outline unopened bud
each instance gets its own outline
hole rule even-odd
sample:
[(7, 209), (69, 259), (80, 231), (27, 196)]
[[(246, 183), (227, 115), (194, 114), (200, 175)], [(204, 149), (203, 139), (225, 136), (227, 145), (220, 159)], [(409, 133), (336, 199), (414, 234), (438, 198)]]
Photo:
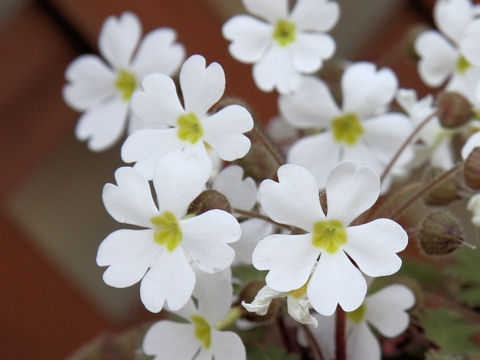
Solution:
[(325, 215), (328, 211), (328, 208), (326, 192), (325, 190), (321, 190), (319, 194), (320, 202), (322, 209)]
[[(425, 204), (432, 206), (438, 206), (447, 205), (456, 200), (462, 199), (458, 192), (458, 182), (457, 178), (453, 176), (449, 176), (444, 180), (439, 183), (431, 190), (427, 193), (424, 199)], [(446, 171), (440, 168), (427, 168), (423, 175), (423, 181), (426, 185), (431, 182), (435, 179), (442, 175)]]
[(187, 214), (194, 214), (199, 215), (210, 210), (217, 209), (223, 210), (231, 213), (231, 207), (229, 202), (225, 196), (221, 193), (215, 190), (205, 190), (192, 201), (189, 206)]
[(440, 210), (429, 213), (421, 223), (418, 237), (420, 248), (428, 255), (437, 256), (448, 255), (457, 249), (463, 243), (463, 236), (461, 228), (457, 220), (447, 212)]
[(436, 102), (438, 117), (443, 127), (448, 128), (453, 128), (461, 126), (473, 118), (474, 114), (472, 106), (467, 98), (456, 92), (443, 92), (437, 97)]
[(464, 163), (463, 172), (465, 183), (471, 188), (476, 190), (480, 190), (480, 147), (475, 147), (470, 153)]

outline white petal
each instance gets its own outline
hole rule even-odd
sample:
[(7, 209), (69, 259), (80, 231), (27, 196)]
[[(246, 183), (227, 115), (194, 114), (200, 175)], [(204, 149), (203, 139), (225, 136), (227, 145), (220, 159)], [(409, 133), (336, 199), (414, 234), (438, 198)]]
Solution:
[(222, 28), (222, 33), (225, 38), (232, 41), (228, 48), (231, 55), (236, 59), (242, 62), (248, 63), (252, 63), (257, 61), (261, 58), (265, 51), (273, 42), (272, 33), (273, 30), (271, 25), (247, 15), (236, 15), (227, 21)]
[(98, 104), (110, 97), (116, 94), (117, 91), (114, 86), (114, 74), (97, 55), (82, 55), (70, 63), (65, 72), (65, 77), (69, 83), (64, 86), (63, 91), (63, 98), (67, 104), (76, 110), (81, 111), (85, 110)]
[(296, 298), (292, 296), (287, 296), (287, 309), (289, 314), (293, 319), (302, 324), (309, 324), (315, 327), (318, 325), (316, 319), (310, 313), (309, 306), (309, 302), (306, 298), (306, 295), (300, 298)]
[(267, 20), (273, 23), (280, 19), (286, 19), (288, 12), (288, 0), (265, 0), (261, 1), (255, 0), (243, 0), (243, 3), (248, 12)]
[(160, 246), (154, 242), (152, 230), (132, 230), (122, 229), (113, 232), (103, 240), (98, 249), (96, 261), (99, 266), (110, 266), (104, 271), (103, 278), (105, 283), (111, 286), (121, 288), (128, 287), (140, 281), (156, 256), (162, 250)]
[(195, 283), (195, 275), (184, 254), (180, 245), (175, 250), (171, 252), (165, 249), (159, 254), (152, 266), (143, 279), (140, 288), (140, 296), (143, 303), (148, 310), (155, 313), (161, 311), (166, 300), (169, 309), (175, 311), (181, 309), (188, 301), (193, 291)]
[(121, 136), (125, 129), (125, 125), (127, 120), (128, 102), (123, 101), (116, 97), (88, 109), (80, 118), (75, 129), (75, 134), (78, 139), (83, 141), (88, 139), (88, 146), (91, 151), (101, 151), (113, 145)]
[(250, 140), (242, 134), (252, 129), (253, 125), (253, 120), (248, 110), (241, 106), (237, 105), (230, 105), (202, 121), (205, 142), (209, 144), (218, 154), (223, 160), (230, 161), (240, 158), (246, 155), (250, 148)]
[(461, 41), (460, 46), (460, 50), (461, 52), (469, 62), (475, 65), (480, 65), (480, 46), (478, 42), (480, 35), (480, 19), (476, 19), (469, 24)]
[(258, 291), (253, 301), (249, 304), (244, 301), (243, 300), (242, 304), (245, 309), (250, 312), (254, 312), (259, 315), (263, 315), (267, 314), (269, 306), (272, 300), (276, 298), (280, 298), (285, 296), (284, 293), (273, 290), (267, 285)]
[(461, 154), (464, 161), (465, 160), (466, 160), (470, 154), (476, 147), (480, 147), (480, 132), (476, 132), (468, 138), (468, 139), (462, 148)]
[(225, 89), (225, 75), (222, 66), (214, 61), (206, 68), (206, 62), (204, 57), (199, 55), (193, 55), (186, 60), (180, 71), (180, 82), (184, 100), (185, 107), (185, 111), (195, 113), (197, 117), (202, 118), (213, 105), (220, 100)]
[(381, 360), (381, 350), (379, 342), (368, 327), (368, 326), (364, 321), (359, 324), (352, 325), (352, 329), (347, 336), (347, 355), (349, 360), (363, 360), (367, 359), (372, 360)]
[[(175, 315), (177, 315), (181, 317), (185, 320), (190, 321), (192, 316), (198, 314), (198, 311), (196, 306), (194, 302), (193, 303), (193, 298), (190, 298), (185, 305), (181, 309), (174, 311)], [(172, 312), (174, 312), (166, 306), (166, 310)], [(197, 273), (195, 273), (195, 276), (197, 276)]]
[(243, 179), (244, 171), (243, 173), (243, 168), (237, 165), (230, 165), (222, 170), (215, 178), (213, 183), (212, 188), (220, 192), (226, 196), (231, 206), (237, 208), (248, 211), (252, 209), (256, 202), (257, 194), (257, 189), (255, 181), (250, 177)]
[(234, 217), (225, 211), (214, 209), (195, 217), (180, 221), (180, 225), (183, 233), (182, 246), (188, 253), (191, 257), (193, 262), (203, 271), (208, 273), (212, 273), (223, 270), (230, 266), (234, 258), (234, 252), (232, 248), (226, 244), (239, 240), (241, 233), (240, 226)]
[(340, 13), (340, 8), (337, 2), (324, 0), (298, 0), (292, 11), (290, 18), (298, 27), (301, 30), (321, 31), (322, 32), (331, 30), (338, 21)]
[(268, 236), (259, 242), (252, 255), (253, 265), (260, 270), (270, 270), (266, 278), (266, 283), (271, 289), (282, 292), (290, 291), (300, 288), (308, 279), (313, 268), (315, 262), (321, 250), (313, 246), (311, 234), (295, 235), (283, 235), (277, 234)]
[[(331, 360), (335, 359), (335, 324), (336, 318), (335, 314), (329, 317), (323, 316), (315, 312), (313, 315), (317, 321), (318, 325), (315, 329), (311, 325), (309, 327), (319, 346), (324, 359), (327, 360)], [(308, 347), (308, 342), (304, 335), (305, 331), (298, 331), (298, 339), (300, 344), (305, 347)]]
[(452, 143), (452, 137), (445, 137), (436, 144), (434, 149), (431, 155), (430, 161), (431, 167), (438, 167), (445, 170), (449, 169), (455, 165), (455, 154)]
[(367, 288), (365, 279), (362, 275), (347, 257), (344, 252), (341, 250), (333, 254), (323, 252), (316, 268), (309, 282), (307, 289), (307, 295), (314, 309), (321, 314), (328, 317), (334, 313), (338, 304), (346, 311), (352, 311), (358, 308), (364, 300)]
[(158, 162), (154, 171), (153, 182), (157, 196), (159, 209), (161, 213), (165, 211), (170, 211), (178, 218), (184, 216), (190, 203), (201, 193), (210, 174), (206, 172), (201, 162), (197, 157), (179, 152), (170, 152), (161, 158)]
[(354, 219), (372, 206), (376, 201), (380, 192), (380, 181), (377, 175), (369, 168), (363, 167), (358, 170), (353, 163), (346, 162), (336, 167), (330, 174), (327, 180), (326, 187), (326, 192), (328, 207), (327, 218), (340, 220), (344, 226), (348, 226)]
[(234, 249), (236, 257), (241, 263), (248, 264), (252, 264), (252, 256), (254, 249), (260, 240), (269, 235), (273, 232), (273, 225), (267, 222), (260, 219), (256, 219), (252, 218), (244, 221), (240, 223), (242, 233), (241, 237), (239, 241), (232, 244), (232, 248)]
[(237, 334), (233, 332), (227, 331), (219, 332), (221, 331), (212, 330), (211, 337), (212, 335), (212, 341), (211, 345), (213, 354), (215, 359), (242, 360), (246, 360), (246, 351), (241, 339)]
[(393, 99), (397, 90), (398, 82), (396, 77), (392, 70), (385, 68), (377, 70), (375, 63), (359, 62), (348, 67), (342, 77), (341, 83), (343, 95), (343, 113), (353, 113), (363, 119), (384, 113)]
[(454, 71), (458, 55), (457, 50), (450, 44), (446, 38), (436, 31), (429, 30), (431, 31), (426, 31), (419, 35), (415, 42), (415, 50), (421, 58), (418, 65), (419, 74), (424, 82), (428, 85), (434, 87), (440, 86)]
[(324, 219), (324, 215), (320, 204), (317, 183), (312, 173), (300, 166), (291, 164), (281, 166), (278, 170), (278, 176), (279, 182), (275, 182), (271, 180), (264, 180), (259, 187), (259, 201), (266, 213), (275, 221), (284, 224), (293, 225), (301, 228), (307, 231), (311, 231), (315, 222)]
[(170, 321), (162, 320), (150, 327), (143, 340), (143, 350), (147, 355), (154, 356), (154, 360), (188, 359), (192, 359), (197, 351), (201, 346), (200, 341), (196, 338), (193, 324), (177, 323)]
[(128, 136), (123, 145), (121, 151), (121, 156), (123, 161), (128, 163), (132, 162), (136, 162), (134, 168), (140, 172), (144, 176), (148, 179), (152, 179), (155, 166), (158, 162), (167, 152), (175, 150), (181, 150), (184, 146), (183, 142), (178, 138), (176, 129), (146, 129), (140, 130)]
[(228, 269), (212, 274), (207, 274), (201, 271), (196, 271), (196, 284), (193, 294), (198, 301), (198, 313), (213, 325), (226, 316), (232, 304), (232, 296), (233, 290), (231, 280), (231, 271), (229, 267)]
[(308, 136), (302, 138), (292, 145), (288, 154), (287, 159), (288, 162), (300, 165), (311, 171), (314, 175), (317, 181), (319, 189), (325, 187), (327, 178), (330, 172), (337, 166), (341, 159), (341, 154), (343, 146), (334, 139), (330, 131), (326, 131), (319, 134)]
[(149, 183), (139, 172), (130, 167), (121, 167), (115, 171), (115, 178), (117, 185), (108, 183), (103, 187), (102, 197), (104, 205), (109, 214), (118, 222), (141, 226), (149, 228), (152, 227), (151, 217), (157, 215), (158, 211), (153, 200)]
[(396, 253), (404, 250), (408, 242), (408, 236), (401, 226), (389, 219), (377, 219), (373, 221), (365, 224), (346, 228), (348, 240), (343, 246), (343, 248), (365, 274), (376, 277), (390, 275), (396, 272), (400, 269), (402, 262)]
[(254, 80), (258, 88), (263, 91), (269, 92), (276, 88), (279, 93), (284, 94), (291, 92), (297, 89), (299, 85), (301, 77), (294, 67), (293, 60), (292, 47), (281, 47), (275, 44), (268, 49), (262, 59), (253, 66), (253, 74)]
[(140, 79), (149, 74), (157, 72), (169, 75), (174, 74), (179, 68), (185, 56), (185, 49), (183, 45), (175, 42), (176, 35), (175, 30), (168, 28), (159, 28), (148, 33), (143, 39), (140, 44), (137, 52), (132, 62), (131, 66)]
[(440, 0), (436, 2), (434, 9), (433, 14), (437, 27), (452, 40), (458, 43), (462, 37), (467, 26), (473, 18), (473, 8), (471, 2), (468, 0)]
[(184, 113), (183, 108), (180, 103), (173, 80), (165, 74), (156, 73), (147, 76), (143, 79), (142, 84), (143, 91), (137, 91), (133, 94), (131, 102), (133, 111), (143, 122), (152, 124), (160, 124), (176, 126), (178, 117)]
[(326, 34), (310, 33), (299, 33), (294, 44), (292, 44), (293, 48), (293, 63), (296, 70), (300, 72), (309, 73), (313, 73), (321, 68), (324, 60), (332, 57), (335, 51), (335, 42), (331, 36)]
[(365, 303), (366, 307), (365, 320), (369, 322), (383, 335), (389, 337), (393, 337), (397, 336), (407, 329), (409, 322), (409, 316), (406, 310), (412, 307), (415, 303), (415, 297), (412, 291), (406, 286), (398, 284), (394, 284), (386, 287), (366, 298)]
[(136, 15), (130, 12), (124, 12), (120, 17), (110, 16), (104, 21), (99, 36), (99, 48), (100, 52), (114, 68), (119, 69), (126, 68), (131, 60), (134, 51), (137, 45), (141, 35), (141, 25), (139, 20)]
[(340, 112), (327, 85), (322, 80), (309, 76), (303, 76), (297, 91), (291, 94), (285, 95), (281, 95), (278, 102), (281, 113), (285, 120), (291, 125), (297, 128), (314, 129), (330, 127), (331, 122)]

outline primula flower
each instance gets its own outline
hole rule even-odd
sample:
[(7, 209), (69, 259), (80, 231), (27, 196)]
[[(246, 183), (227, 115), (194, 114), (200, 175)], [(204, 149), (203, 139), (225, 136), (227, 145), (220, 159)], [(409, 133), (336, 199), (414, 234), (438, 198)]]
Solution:
[(260, 17), (263, 21), (248, 15), (236, 15), (225, 23), (222, 29), (224, 37), (232, 42), (229, 47), (229, 51), (234, 58), (245, 63), (254, 63), (253, 70), (253, 75), (256, 85), (263, 91), (271, 91), (275, 88), (281, 93), (291, 92), (298, 87), (301, 73), (313, 73), (321, 68), (323, 60), (331, 58), (335, 50), (335, 43), (332, 37), (324, 32), (331, 30), (339, 18), (339, 7), (336, 2), (325, 0), (298, 0), (290, 14), (288, 10), (288, 0), (243, 0), (244, 7), (254, 15)]
[[(413, 129), (411, 123), (403, 113), (385, 113), (397, 90), (397, 79), (390, 69), (381, 69), (377, 71), (373, 63), (360, 62), (349, 66), (344, 73), (341, 81), (343, 100), (342, 108), (338, 108), (326, 83), (313, 77), (304, 77), (297, 93), (279, 97), (280, 111), (287, 122), (296, 128), (307, 129), (324, 129), (324, 131), (302, 138), (292, 145), (287, 158), (288, 162), (303, 166), (310, 170), (316, 177), (320, 188), (324, 187), (327, 176), (332, 169), (342, 161), (351, 161), (370, 167), (379, 175)], [(397, 164), (396, 171), (411, 157), (411, 149), (408, 147)]]
[(115, 178), (118, 185), (106, 184), (103, 190), (103, 202), (110, 215), (119, 222), (139, 226), (145, 229), (137, 230), (122, 229), (115, 231), (105, 238), (98, 249), (97, 262), (98, 266), (110, 266), (104, 271), (103, 279), (108, 285), (121, 288), (130, 286), (141, 280), (140, 293), (141, 299), (147, 309), (153, 312), (159, 312), (166, 301), (170, 309), (177, 310), (184, 306), (192, 294), (195, 283), (195, 275), (192, 269), (191, 263), (195, 264), (202, 272), (213, 273), (229, 267), (234, 257), (234, 250), (226, 244), (239, 240), (240, 234), (240, 226), (234, 217), (225, 211), (211, 210), (200, 215), (186, 214), (189, 204), (204, 188), (209, 175), (196, 157), (174, 152), (160, 160), (154, 174), (153, 182), (158, 202), (158, 208), (154, 203), (148, 181), (132, 167), (122, 167), (116, 171)]
[(88, 140), (88, 147), (94, 151), (101, 151), (113, 145), (121, 137), (127, 122), (131, 95), (140, 83), (144, 76), (153, 72), (160, 72), (170, 75), (176, 72), (184, 58), (185, 51), (183, 45), (175, 42), (176, 35), (174, 30), (167, 28), (156, 29), (149, 33), (140, 42), (141, 30), (141, 23), (134, 13), (125, 12), (118, 18), (111, 16), (106, 19), (100, 32), (98, 43), (100, 53), (106, 61), (95, 55), (83, 55), (74, 60), (68, 67), (65, 74), (68, 81), (63, 90), (63, 95), (66, 103), (76, 110), (83, 112), (76, 127), (76, 137), (81, 140)]
[[(391, 338), (398, 336), (408, 328), (409, 320), (409, 315), (406, 310), (410, 309), (415, 303), (414, 293), (404, 285), (395, 284), (386, 287), (366, 297), (364, 303), (356, 310), (346, 314), (347, 321), (346, 340), (348, 360), (381, 360), (381, 348), (379, 342), (369, 327), (372, 326), (383, 336)], [(314, 315), (320, 325), (311, 331), (320, 346), (324, 360), (335, 360), (335, 315), (326, 318), (318, 314)], [(302, 332), (298, 341), (304, 345), (308, 344)]]
[(180, 84), (183, 96), (184, 105), (179, 101), (174, 81), (167, 75), (158, 73), (147, 76), (142, 82), (142, 90), (135, 93), (132, 99), (132, 110), (142, 121), (152, 124), (161, 124), (165, 127), (161, 129), (146, 129), (138, 131), (128, 137), (122, 148), (122, 159), (126, 162), (136, 162), (134, 167), (150, 180), (152, 176), (154, 167), (160, 158), (168, 152), (174, 150), (181, 150), (187, 153), (193, 153), (202, 158), (206, 168), (211, 168), (211, 161), (207, 154), (206, 147), (210, 147), (224, 160), (231, 161), (244, 156), (250, 150), (250, 141), (243, 133), (252, 129), (253, 125), (253, 120), (250, 114), (244, 107), (237, 105), (228, 105), (213, 115), (206, 112), (222, 97), (225, 87), (225, 76), (222, 67), (217, 63), (211, 63), (207, 68), (204, 58), (198, 54), (187, 59), (180, 70)]
[(478, 57), (476, 45), (472, 46), (473, 40), (478, 44), (477, 25), (471, 21), (475, 18), (475, 7), (470, 0), (438, 0), (435, 4), (433, 15), (436, 25), (441, 32), (430, 30), (426, 31), (419, 35), (415, 42), (415, 50), (420, 55), (420, 60), (418, 65), (419, 73), (422, 79), (427, 85), (435, 87), (442, 85), (449, 77), (463, 77), (465, 73), (472, 65), (471, 61)]
[(148, 355), (154, 356), (154, 360), (191, 359), (201, 359), (208, 360), (217, 359), (246, 360), (246, 353), (245, 348), (239, 336), (233, 332), (225, 331), (220, 331), (222, 321), (229, 311), (232, 299), (232, 288), (229, 275), (231, 271), (227, 270), (216, 274), (210, 275), (199, 273), (197, 279), (197, 284), (193, 293), (198, 301), (197, 307), (191, 299), (186, 305), (176, 313), (188, 322), (181, 323), (165, 320), (155, 323), (147, 332), (143, 341), (143, 350)]
[(364, 277), (347, 256), (354, 260), (359, 269), (365, 274), (373, 277), (390, 275), (398, 271), (401, 265), (401, 260), (396, 254), (407, 246), (408, 236), (401, 226), (389, 219), (378, 219), (361, 225), (349, 226), (357, 217), (372, 206), (377, 200), (380, 190), (380, 182), (378, 176), (366, 166), (358, 170), (349, 162), (340, 165), (333, 170), (327, 179), (326, 192), (328, 211), (326, 216), (321, 208), (317, 184), (314, 175), (300, 166), (289, 164), (280, 167), (278, 171), (279, 183), (267, 179), (260, 185), (259, 200), (267, 215), (278, 223), (291, 225), (303, 230), (305, 234), (293, 235), (279, 234), (271, 235), (260, 241), (253, 253), (253, 265), (260, 270), (269, 270), (266, 280), (267, 285), (275, 291), (287, 292), (301, 288), (308, 281), (307, 296), (314, 309), (323, 315), (332, 315), (338, 304), (346, 311), (353, 311), (361, 305), (364, 299), (367, 287)]

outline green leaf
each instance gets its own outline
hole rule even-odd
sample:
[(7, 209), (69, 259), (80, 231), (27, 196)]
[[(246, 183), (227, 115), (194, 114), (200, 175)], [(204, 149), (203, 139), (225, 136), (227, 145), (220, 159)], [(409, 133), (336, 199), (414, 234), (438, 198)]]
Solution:
[(470, 354), (479, 354), (480, 346), (471, 339), (472, 336), (480, 332), (480, 327), (469, 322), (458, 313), (452, 310), (443, 308), (429, 311), (421, 315), (419, 319), (424, 329), (426, 337), (440, 347), (441, 350), (447, 351), (455, 355)]
[(286, 353), (285, 349), (281, 347), (274, 346), (266, 348), (261, 348), (256, 346), (252, 344), (248, 344), (246, 347), (247, 351), (247, 358), (250, 360), (299, 360), (300, 358), (298, 354), (290, 354)]
[(235, 266), (232, 270), (232, 272), (233, 276), (239, 279), (244, 281), (246, 283), (257, 280), (264, 280), (268, 271), (261, 271), (256, 269), (252, 266), (241, 265), (239, 266)]
[(436, 287), (440, 287), (442, 283), (442, 274), (438, 267), (432, 264), (422, 261), (416, 259), (408, 258), (404, 258), (402, 266), (400, 270), (397, 274), (398, 276), (402, 276), (416, 280), (419, 284), (428, 288)]
[(480, 355), (455, 355), (451, 353), (442, 351), (432, 350), (426, 354), (426, 356), (425, 360), (478, 360), (480, 359)]
[(480, 250), (474, 250), (467, 248), (459, 250), (455, 254), (456, 262), (449, 267), (447, 271), (455, 278), (460, 286), (459, 294), (459, 298), (466, 303), (472, 305), (480, 305)]

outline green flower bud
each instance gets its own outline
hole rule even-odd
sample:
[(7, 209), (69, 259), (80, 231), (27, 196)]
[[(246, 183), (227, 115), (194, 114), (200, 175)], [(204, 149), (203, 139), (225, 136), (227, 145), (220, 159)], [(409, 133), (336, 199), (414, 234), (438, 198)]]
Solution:
[(463, 172), (465, 183), (471, 188), (476, 190), (480, 190), (480, 147), (475, 147), (472, 151), (467, 158), (464, 163)]
[(441, 256), (450, 254), (458, 248), (463, 242), (463, 233), (459, 223), (452, 215), (445, 211), (440, 210), (429, 213), (426, 218), (421, 222), (418, 237), (419, 245), (425, 254), (433, 256)]
[[(450, 176), (438, 184), (431, 190), (425, 195), (424, 201), (426, 205), (434, 206), (438, 206), (447, 205), (456, 200), (462, 199), (458, 192), (459, 188), (458, 179), (454, 176)], [(437, 178), (445, 172), (445, 170), (438, 168), (427, 168), (423, 175), (423, 183), (427, 184)]]

